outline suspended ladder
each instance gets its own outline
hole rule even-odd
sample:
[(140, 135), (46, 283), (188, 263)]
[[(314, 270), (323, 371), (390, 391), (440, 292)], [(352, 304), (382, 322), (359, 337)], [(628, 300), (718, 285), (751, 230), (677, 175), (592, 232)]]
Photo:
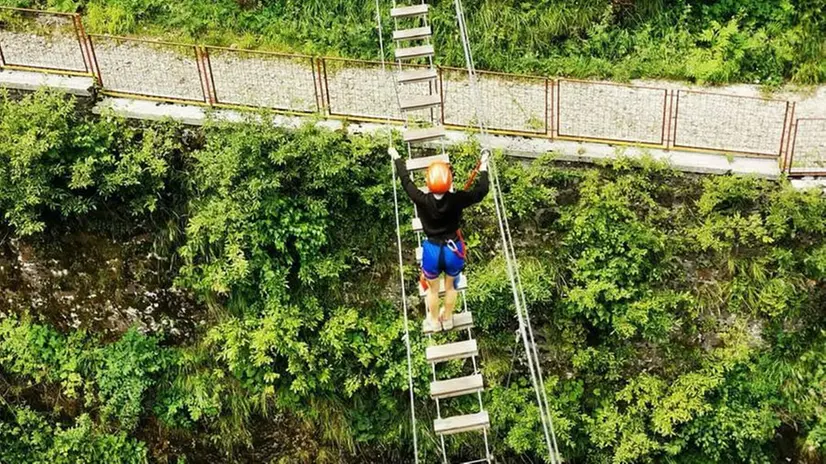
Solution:
[[(445, 129), (441, 123), (442, 104), (441, 93), (437, 87), (438, 71), (434, 65), (434, 47), (432, 41), (432, 30), (428, 17), (430, 6), (423, 0), (419, 4), (399, 5), (394, 0), (390, 15), (394, 23), (393, 37), (396, 69), (394, 83), (395, 96), (404, 119), (403, 139), (407, 148), (406, 166), (410, 173), (426, 169), (433, 161), (450, 161), (445, 148)], [(467, 281), (463, 272), (455, 282), (461, 298), (461, 309), (454, 316), (452, 332), (458, 332), (463, 340), (440, 344), (442, 333), (424, 333), (429, 338), (425, 356), (431, 367), (430, 397), (435, 402), (436, 418), (433, 422), (433, 431), (438, 437), (442, 462), (448, 464), (445, 436), (471, 432), (483, 434), (484, 457), (463, 463), (493, 463), (488, 434), (491, 421), (483, 403), (484, 382), (479, 366), (477, 341), (473, 337), (473, 314), (469, 311), (466, 297)], [(543, 428), (552, 464), (559, 462), (550, 421), (532, 330), (525, 322), (527, 311), (518, 273), (500, 187), (490, 159), (491, 182), (502, 239), (503, 249), (513, 290), (519, 324), (542, 417)], [(412, 372), (409, 320), (403, 268), (403, 253), (399, 220), (398, 192), (394, 181), (394, 194), (399, 265), (404, 310), (405, 338), (408, 361), (408, 383), (410, 396), (415, 462), (419, 463), (419, 454)], [(478, 410), (465, 414), (443, 417), (443, 401), (468, 395), (476, 395)], [(438, 365), (451, 360), (469, 360), (470, 374), (456, 378), (440, 378)], [(460, 0), (454, 0), (472, 87), (474, 91), (476, 82)], [(420, 265), (423, 256), (422, 239), (422, 225), (415, 207), (411, 226), (417, 237), (416, 260)], [(380, 3), (376, 0), (376, 8), (383, 68), (385, 60)], [(477, 109), (481, 133), (485, 132), (481, 112)], [(419, 295), (424, 298), (428, 291), (419, 284)], [(444, 294), (444, 278), (440, 282), (440, 294)], [(477, 104), (481, 103), (476, 93)]]

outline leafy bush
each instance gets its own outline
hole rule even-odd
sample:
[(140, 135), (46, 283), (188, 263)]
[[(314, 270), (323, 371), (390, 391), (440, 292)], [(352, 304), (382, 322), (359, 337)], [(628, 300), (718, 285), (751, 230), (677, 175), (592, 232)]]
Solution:
[(156, 339), (141, 335), (133, 329), (125, 333), (121, 339), (102, 348), (99, 353), (100, 362), (95, 373), (95, 381), (101, 406), (100, 413), (103, 421), (111, 417), (117, 418), (121, 429), (129, 431), (134, 429), (145, 408), (144, 402), (149, 391), (154, 385), (155, 381), (154, 377), (167, 368), (169, 354), (160, 348)]
[(0, 462), (28, 462), (26, 463), (47, 462), (58, 464), (98, 463), (103, 462), (118, 464), (144, 464), (148, 462), (146, 447), (123, 432), (112, 434), (105, 433), (97, 429), (88, 415), (80, 415), (70, 427), (50, 422), (46, 418), (27, 407), (10, 407), (0, 404)]
[[(158, 236), (181, 236), (167, 258), (179, 284), (199, 295), (207, 322), (192, 341), (182, 346), (131, 330), (110, 340), (80, 331), (64, 334), (29, 317), (9, 317), (0, 322), (0, 384), (5, 402), (0, 417), (0, 460), (42, 458), (56, 448), (97, 457), (107, 442), (118, 455), (107, 461), (136, 462), (149, 448), (158, 459), (209, 455), (211, 459), (399, 462), (410, 457), (406, 359), (400, 310), (389, 163), (384, 140), (309, 126), (287, 131), (251, 120), (239, 125), (211, 124), (197, 134), (195, 148), (176, 160), (181, 134), (151, 125), (127, 128), (135, 134), (121, 139), (110, 164), (100, 155), (102, 169), (80, 193), (69, 187), (73, 142), (31, 151), (40, 172), (64, 172), (39, 182), (67, 194), (50, 196), (50, 210), (63, 211), (79, 197), (110, 209), (155, 191), (159, 208), (172, 208), (183, 224), (158, 223)], [(553, 417), (564, 457), (571, 462), (772, 462), (785, 459), (809, 463), (821, 462), (826, 427), (823, 388), (826, 305), (826, 200), (820, 191), (797, 191), (786, 182), (734, 176), (702, 177), (676, 173), (653, 161), (622, 158), (601, 166), (561, 167), (548, 156), (527, 166), (495, 155), (503, 184)], [(504, 459), (542, 459), (544, 442), (519, 342), (515, 344), (513, 303), (499, 253), (492, 201), (488, 199), (466, 214), (465, 232), (470, 246), (468, 303), (476, 322), (496, 454)], [(412, 326), (413, 367), (423, 455), (437, 456), (428, 421), (433, 410), (427, 394), (431, 374), (422, 354), (427, 343)], [(76, 133), (78, 123), (95, 133), (112, 134), (109, 120), (50, 119), (32, 109), (13, 109), (43, 119), (60, 134)], [(117, 173), (120, 154), (139, 152), (150, 137), (155, 157), (133, 159), (146, 177), (135, 185)], [(293, 419), (287, 436), (305, 435), (318, 442), (290, 451), (268, 447), (282, 417)], [(168, 174), (153, 173), (154, 158), (185, 170), (187, 182), (171, 197)], [(451, 152), (460, 183), (476, 160), (478, 147), (468, 144)], [(450, 455), (469, 459), (478, 455), (477, 441), (455, 441)], [(47, 232), (61, 221), (35, 208), (28, 212)], [(417, 276), (413, 256), (406, 256), (403, 270), (411, 287)], [(460, 399), (444, 406), (443, 415), (476, 405)], [(7, 129), (36, 134), (38, 129), (19, 121)], [(416, 243), (405, 225), (405, 249), (412, 251)], [(461, 375), (462, 365), (448, 364), (444, 375)], [(15, 189), (0, 203), (7, 218)], [(408, 223), (413, 208), (403, 201), (402, 224)], [(38, 106), (49, 99), (42, 95), (19, 104)], [(421, 307), (413, 295), (410, 308)]]
[(156, 209), (158, 191), (164, 187), (169, 168), (167, 158), (181, 147), (173, 127), (159, 125), (142, 131), (129, 127), (125, 122), (111, 118), (91, 121), (75, 113), (75, 99), (60, 94), (41, 91), (24, 97), (21, 102), (14, 101), (5, 93), (0, 93), (0, 204), (4, 220), (23, 236), (41, 232), (45, 229), (44, 215), (58, 214), (64, 217), (77, 217), (94, 210), (104, 201), (114, 199), (122, 201), (133, 215)]
[(62, 337), (53, 330), (45, 326), (32, 324), (28, 321), (21, 322), (13, 318), (8, 318), (0, 322), (0, 365), (6, 373), (26, 378), (35, 383), (43, 383), (60, 384), (61, 394), (73, 399), (78, 397), (83, 383), (82, 370), (90, 357), (86, 343), (86, 333), (76, 332), (67, 337)]

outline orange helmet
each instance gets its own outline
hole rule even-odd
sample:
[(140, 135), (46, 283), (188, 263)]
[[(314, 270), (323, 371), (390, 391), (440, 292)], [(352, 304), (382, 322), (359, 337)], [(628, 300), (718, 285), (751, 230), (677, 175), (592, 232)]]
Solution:
[(452, 185), (453, 177), (449, 164), (443, 161), (434, 161), (429, 166), (425, 175), (427, 187), (431, 193), (438, 194), (443, 194), (449, 191)]

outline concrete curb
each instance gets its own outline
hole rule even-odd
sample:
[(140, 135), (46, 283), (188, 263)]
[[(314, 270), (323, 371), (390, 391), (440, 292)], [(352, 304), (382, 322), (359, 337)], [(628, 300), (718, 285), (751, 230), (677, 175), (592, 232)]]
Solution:
[(18, 71), (5, 69), (0, 69), (0, 87), (4, 88), (29, 91), (36, 91), (42, 87), (47, 87), (77, 96), (88, 97), (94, 96), (94, 81), (92, 77), (65, 76), (39, 73)]

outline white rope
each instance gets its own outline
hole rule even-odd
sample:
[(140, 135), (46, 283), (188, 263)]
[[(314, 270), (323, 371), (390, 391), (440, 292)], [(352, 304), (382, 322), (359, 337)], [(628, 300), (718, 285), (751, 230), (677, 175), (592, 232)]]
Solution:
[[(418, 439), (417, 424), (415, 410), (415, 398), (413, 381), (412, 358), (412, 352), (410, 339), (408, 307), (406, 294), (400, 221), (400, 212), (396, 179), (395, 161), (391, 159), (393, 193), (395, 213), (397, 247), (398, 251), (398, 263), (403, 310), (404, 329), (405, 333), (404, 337), (406, 350), (408, 379), (414, 454), (414, 463), (419, 464)], [(379, 0), (375, 0), (382, 67), (382, 73), (386, 77), (385, 51), (383, 41), (383, 32)], [(392, 130), (389, 130), (389, 146), (392, 147)]]
[[(375, 0), (377, 24), (377, 29), (379, 40), (382, 75), (387, 82), (387, 73), (384, 44), (383, 39), (383, 27), (381, 17), (381, 13), (379, 0)], [(388, 143), (391, 147), (393, 142), (392, 137), (392, 129), (388, 129)], [(391, 118), (389, 113), (386, 119), (388, 128), (391, 126)], [(398, 92), (395, 86), (395, 78), (393, 81), (396, 97), (398, 100)], [(395, 176), (394, 178), (394, 186), (395, 184)]]
[(552, 445), (545, 407), (542, 397), (535, 364), (532, 360), (533, 356), (521, 306), (521, 300), (516, 278), (516, 270), (512, 259), (502, 216), (501, 196), (497, 194), (498, 188), (498, 174), (494, 165), (490, 165), (491, 179), (494, 186), (494, 201), (506, 264), (506, 269), (511, 285), (519, 325), (519, 329), (526, 353), (531, 380), (535, 393), (546, 443), (552, 464), (556, 464), (556, 453)]
[(397, 240), (400, 281), (403, 306), (406, 351), (408, 372), (408, 383), (410, 400), (412, 429), (414, 452), (414, 462), (418, 464), (418, 447), (417, 426), (415, 410), (415, 402), (413, 382), (412, 360), (409, 325), (408, 307), (407, 303), (403, 265), (402, 244), (401, 239), (398, 196), (395, 178), (396, 174), (395, 165), (391, 159), (393, 178), (393, 187)]
[[(541, 365), (536, 344), (528, 307), (523, 286), (521, 280), (521, 275), (518, 262), (514, 248), (513, 241), (509, 224), (507, 211), (503, 199), (502, 201), (503, 217), (506, 231), (511, 250), (511, 255), (515, 265), (517, 284), (519, 288), (523, 308), (525, 313), (528, 331), (538, 374), (540, 390), (542, 394), (545, 412), (547, 415), (554, 452), (559, 459), (559, 451), (553, 423), (548, 402)], [(497, 189), (501, 188), (497, 177)], [(504, 198), (499, 190), (500, 199)]]
[(480, 133), (485, 132), (485, 126), (482, 117), (483, 113), (481, 100), (476, 83), (476, 72), (473, 62), (472, 53), (469, 42), (463, 8), (460, 0), (454, 2), (459, 25), (461, 39), (469, 76), (469, 82), (473, 98), (476, 103), (476, 117), (479, 124)]
[(506, 212), (497, 172), (495, 165), (491, 165), (491, 178), (494, 185), (494, 201), (501, 233), (508, 275), (511, 282), (519, 325), (519, 331), (525, 348), (531, 380), (535, 393), (546, 444), (552, 464), (557, 464), (558, 450), (547, 400), (534, 338), (531, 330), (529, 335), (525, 328), (530, 328), (530, 322), (518, 268), (518, 262), (515, 257), (510, 231), (505, 226), (508, 221), (501, 219), (506, 216)]
[[(544, 380), (524, 291), (522, 284), (517, 260), (501, 187), (493, 160), (490, 160), (491, 181), (494, 187), (494, 200), (500, 231), (508, 276), (510, 280), (519, 324), (519, 330), (525, 346), (529, 369), (536, 396), (547, 447), (552, 464), (556, 463), (559, 457), (558, 447), (544, 384)], [(476, 75), (463, 7), (460, 0), (454, 1), (473, 99), (476, 101), (476, 115), (481, 136), (486, 133), (486, 125), (483, 116), (482, 100), (479, 94)]]

